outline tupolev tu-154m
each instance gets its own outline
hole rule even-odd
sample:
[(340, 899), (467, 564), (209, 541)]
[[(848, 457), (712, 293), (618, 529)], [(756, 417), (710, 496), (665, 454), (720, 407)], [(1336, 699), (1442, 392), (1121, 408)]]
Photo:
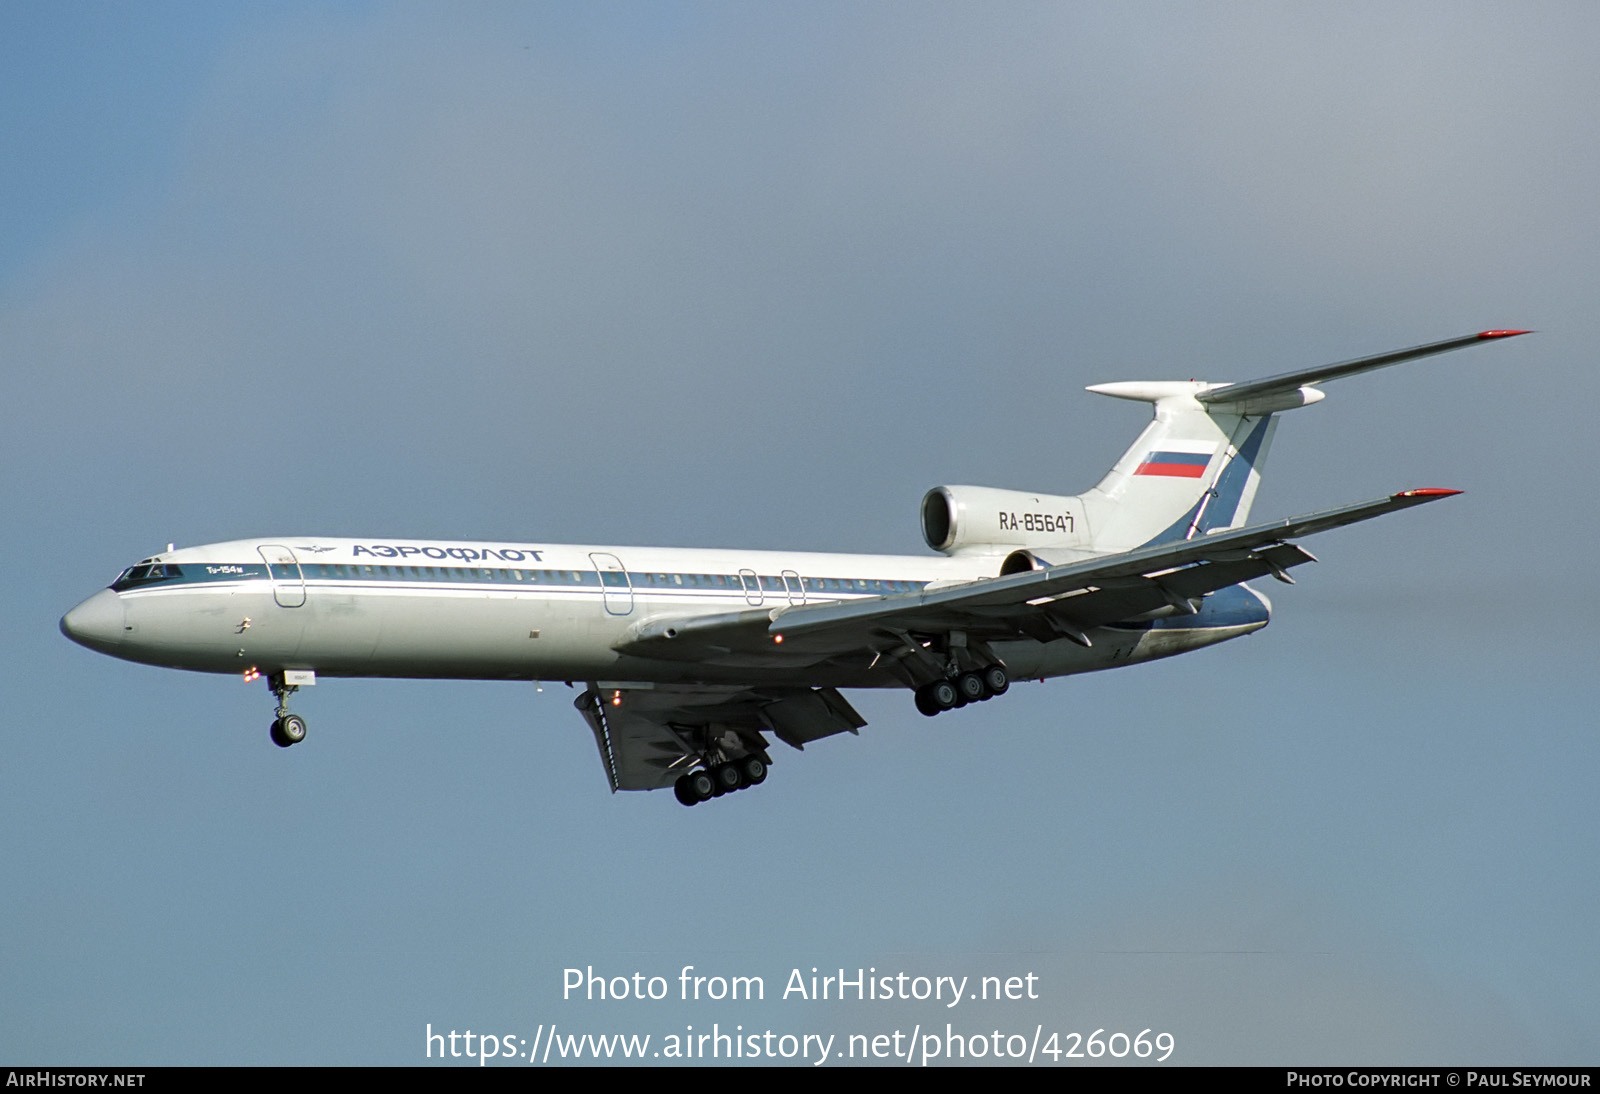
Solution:
[(839, 689), (906, 688), (923, 714), (932, 715), (1003, 695), (1013, 683), (1141, 663), (1205, 647), (1261, 629), (1270, 619), (1270, 601), (1244, 582), (1268, 576), (1292, 584), (1288, 570), (1315, 558), (1291, 540), (1456, 494), (1453, 489), (1417, 489), (1273, 523), (1246, 524), (1279, 414), (1323, 400), (1320, 382), (1526, 332), (1489, 331), (1244, 383), (1124, 382), (1091, 386), (1089, 392), (1152, 404), (1153, 419), (1099, 483), (1077, 497), (970, 486), (937, 486), (921, 502), (922, 532), (935, 557), (558, 545), (538, 541), (470, 542), (277, 536), (169, 550), (141, 560), (63, 617), (61, 631), (87, 648), (145, 664), (266, 679), (278, 706), (269, 736), (283, 748), (304, 740), (307, 723), (288, 709), (288, 695), (322, 676), (579, 681), (577, 708), (593, 732), (611, 790), (673, 789), (686, 806), (764, 782), (771, 762), (769, 736), (795, 748), (866, 724)]

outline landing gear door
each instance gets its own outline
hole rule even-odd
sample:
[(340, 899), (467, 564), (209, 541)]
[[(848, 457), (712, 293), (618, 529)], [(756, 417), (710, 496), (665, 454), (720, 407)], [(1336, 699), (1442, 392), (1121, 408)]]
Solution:
[(630, 614), (633, 609), (633, 592), (630, 578), (621, 560), (613, 554), (602, 552), (593, 552), (589, 555), (597, 571), (602, 587), (605, 610), (611, 615), (622, 616)]
[(268, 544), (258, 546), (258, 552), (267, 564), (272, 580), (274, 598), (279, 605), (288, 608), (304, 606), (306, 599), (306, 587), (303, 573), (296, 557), (291, 549), (283, 545)]

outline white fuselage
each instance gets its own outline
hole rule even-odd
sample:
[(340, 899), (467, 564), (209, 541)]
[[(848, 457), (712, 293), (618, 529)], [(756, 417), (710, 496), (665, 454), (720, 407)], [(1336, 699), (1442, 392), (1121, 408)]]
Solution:
[[(228, 542), (169, 551), (133, 567), (64, 617), (61, 629), (78, 643), (122, 659), (197, 671), (244, 674), (307, 670), (326, 676), (621, 681), (698, 684), (796, 684), (843, 687), (904, 686), (866, 658), (854, 665), (823, 664), (776, 648), (755, 659), (677, 661), (622, 655), (616, 650), (643, 621), (754, 611), (780, 612), (793, 606), (881, 597), (995, 576), (996, 557), (919, 557), (719, 550), (282, 537)], [(1092, 649), (1069, 641), (1020, 640), (995, 646), (1015, 679), (1071, 674), (1175, 654), (1255, 630), (1267, 622), (1267, 604), (1251, 590), (1236, 586), (1237, 596), (1213, 596), (1218, 611), (1095, 630)]]

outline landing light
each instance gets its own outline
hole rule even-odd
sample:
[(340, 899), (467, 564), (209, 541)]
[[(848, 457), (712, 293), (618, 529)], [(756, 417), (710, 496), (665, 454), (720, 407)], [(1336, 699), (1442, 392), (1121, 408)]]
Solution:
[(780, 634), (774, 636), (774, 644), (781, 644), (784, 640), (783, 636)]
[(243, 677), (244, 682), (249, 683), (256, 681), (260, 678), (260, 673), (257, 667), (253, 666), (244, 672)]
[(622, 699), (620, 690), (615, 690), (612, 699), (612, 706), (620, 706)]

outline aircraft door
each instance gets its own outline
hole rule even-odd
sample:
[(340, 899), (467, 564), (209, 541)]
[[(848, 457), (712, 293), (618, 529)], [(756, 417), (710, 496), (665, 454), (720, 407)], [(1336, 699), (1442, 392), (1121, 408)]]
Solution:
[(763, 601), (763, 593), (759, 577), (752, 569), (740, 569), (739, 575), (747, 603), (753, 606), (760, 606)]
[(258, 552), (267, 564), (272, 580), (274, 598), (279, 605), (288, 608), (304, 606), (306, 600), (306, 587), (303, 573), (296, 557), (291, 549), (285, 546), (273, 544), (258, 545)]
[(600, 578), (605, 609), (608, 614), (622, 616), (630, 614), (633, 609), (633, 592), (630, 578), (622, 561), (615, 555), (603, 552), (591, 552), (590, 557)]
[(791, 606), (803, 605), (807, 599), (800, 574), (793, 570), (784, 570), (781, 574), (788, 601)]

